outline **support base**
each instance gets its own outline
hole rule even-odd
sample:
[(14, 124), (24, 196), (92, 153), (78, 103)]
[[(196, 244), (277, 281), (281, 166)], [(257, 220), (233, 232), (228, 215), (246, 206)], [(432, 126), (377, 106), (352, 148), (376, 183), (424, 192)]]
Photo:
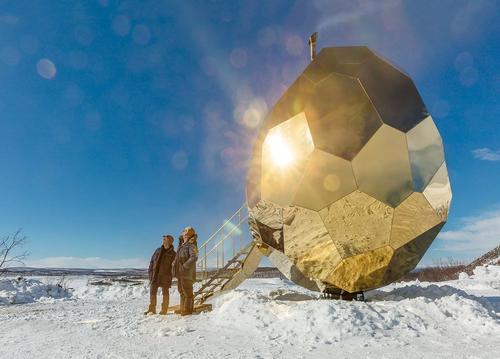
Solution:
[(322, 297), (325, 299), (346, 300), (349, 301), (363, 301), (364, 303), (365, 299), (364, 292), (361, 291), (352, 293), (343, 290), (338, 288), (326, 288), (322, 293)]

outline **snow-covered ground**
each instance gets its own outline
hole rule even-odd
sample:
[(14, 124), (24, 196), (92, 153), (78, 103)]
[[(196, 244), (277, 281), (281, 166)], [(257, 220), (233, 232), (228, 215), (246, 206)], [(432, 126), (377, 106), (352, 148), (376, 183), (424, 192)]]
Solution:
[[(155, 315), (145, 317), (142, 313), (148, 304), (148, 289), (147, 284), (99, 286), (88, 285), (89, 277), (71, 277), (66, 284), (74, 290), (63, 291), (49, 278), (35, 278), (19, 284), (13, 279), (0, 279), (0, 358), (274, 358), (339, 358), (346, 357), (369, 358), (500, 358), (500, 266), (478, 267), (473, 276), (461, 275), (459, 280), (435, 284), (415, 282), (399, 283), (368, 293), (366, 303), (325, 300), (318, 300), (316, 294), (279, 279), (249, 279), (238, 289), (213, 299), (214, 311), (188, 317)], [(171, 289), (171, 300), (174, 305), (179, 301), (176, 291)], [(43, 286), (50, 280), (52, 287)]]

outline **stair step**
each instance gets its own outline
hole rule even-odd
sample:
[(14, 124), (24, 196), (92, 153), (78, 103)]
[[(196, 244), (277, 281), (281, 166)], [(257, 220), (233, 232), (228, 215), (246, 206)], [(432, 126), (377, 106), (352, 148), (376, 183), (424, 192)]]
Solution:
[[(246, 259), (254, 246), (254, 240), (251, 238), (257, 238), (258, 233), (254, 234), (255, 230), (255, 221), (248, 215), (246, 202), (241, 207), (224, 222), (221, 227), (208, 238), (208, 240), (199, 247), (200, 262), (198, 277), (201, 281), (201, 286), (195, 294), (195, 302), (201, 304), (209, 297), (215, 294), (223, 288), (243, 267)], [(207, 271), (208, 263), (219, 263), (221, 253), (225, 255), (231, 248), (235, 249), (239, 248), (239, 251), (232, 256), (227, 257), (227, 260), (223, 261), (222, 267), (214, 270)], [(250, 242), (246, 242), (242, 249), (242, 238), (237, 230), (247, 221), (250, 223)]]

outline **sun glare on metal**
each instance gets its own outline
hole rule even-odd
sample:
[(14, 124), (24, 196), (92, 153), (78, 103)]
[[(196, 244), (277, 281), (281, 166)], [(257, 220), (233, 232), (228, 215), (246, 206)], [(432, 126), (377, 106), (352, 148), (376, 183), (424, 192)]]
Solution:
[(273, 161), (277, 166), (282, 167), (286, 167), (290, 165), (293, 161), (293, 153), (289, 145), (283, 138), (280, 134), (273, 134), (269, 139), (269, 144)]

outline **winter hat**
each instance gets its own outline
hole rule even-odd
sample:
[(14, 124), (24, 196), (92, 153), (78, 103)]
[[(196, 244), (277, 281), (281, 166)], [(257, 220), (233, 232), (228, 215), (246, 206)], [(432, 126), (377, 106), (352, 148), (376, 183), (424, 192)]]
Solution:
[(194, 228), (189, 226), (185, 228), (183, 232), (187, 234), (188, 238), (190, 238), (197, 234), (196, 233), (194, 229), (192, 229)]

